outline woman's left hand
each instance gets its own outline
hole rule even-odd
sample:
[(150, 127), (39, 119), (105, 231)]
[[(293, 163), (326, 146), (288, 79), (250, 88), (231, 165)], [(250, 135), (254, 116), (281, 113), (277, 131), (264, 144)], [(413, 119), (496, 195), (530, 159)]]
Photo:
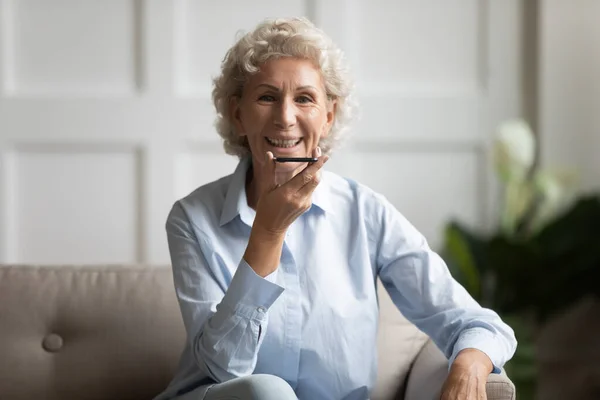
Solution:
[(488, 376), (492, 370), (492, 366), (491, 362), (485, 353), (474, 349), (465, 349), (457, 357), (451, 367), (447, 378), (442, 388), (441, 396), (441, 400), (487, 400), (486, 389), (486, 384)]

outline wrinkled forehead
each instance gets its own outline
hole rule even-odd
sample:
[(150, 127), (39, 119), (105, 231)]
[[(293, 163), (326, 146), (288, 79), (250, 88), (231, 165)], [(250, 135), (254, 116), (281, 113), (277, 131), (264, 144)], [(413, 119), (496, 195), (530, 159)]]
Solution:
[(248, 90), (254, 90), (259, 87), (271, 86), (277, 88), (281, 91), (311, 89), (326, 94), (325, 82), (320, 68), (311, 60), (288, 57), (282, 58), (271, 59), (259, 65), (258, 71), (248, 75), (245, 85)]

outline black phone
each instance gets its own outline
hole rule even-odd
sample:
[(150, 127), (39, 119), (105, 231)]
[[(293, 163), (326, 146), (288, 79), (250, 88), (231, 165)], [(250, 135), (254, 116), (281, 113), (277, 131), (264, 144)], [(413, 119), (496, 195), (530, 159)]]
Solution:
[(313, 157), (276, 157), (273, 159), (277, 162), (317, 162), (319, 158)]

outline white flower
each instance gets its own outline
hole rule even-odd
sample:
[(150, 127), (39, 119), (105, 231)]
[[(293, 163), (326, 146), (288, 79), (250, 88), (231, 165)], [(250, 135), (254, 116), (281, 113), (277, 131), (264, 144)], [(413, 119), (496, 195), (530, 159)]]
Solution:
[(505, 186), (504, 208), (501, 217), (501, 223), (502, 229), (507, 236), (512, 237), (516, 232), (522, 219), (529, 210), (534, 200), (534, 196), (535, 194), (532, 185), (527, 180), (510, 180)]
[(498, 173), (501, 179), (505, 182), (515, 179), (520, 180), (524, 178), (529, 170), (533, 166), (535, 159), (535, 149), (536, 145), (534, 136), (530, 128), (526, 122), (522, 120), (512, 120), (501, 124), (495, 137), (493, 151), (494, 162)]

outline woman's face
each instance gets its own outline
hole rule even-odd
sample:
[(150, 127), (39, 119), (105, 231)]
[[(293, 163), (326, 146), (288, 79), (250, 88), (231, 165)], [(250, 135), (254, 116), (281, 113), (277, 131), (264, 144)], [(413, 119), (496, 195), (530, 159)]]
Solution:
[[(271, 59), (262, 65), (259, 72), (251, 76), (244, 88), (242, 97), (232, 99), (232, 113), (237, 132), (247, 138), (254, 162), (265, 163), (265, 152), (271, 151), (275, 157), (311, 157), (321, 138), (328, 134), (334, 119), (335, 102), (327, 99), (320, 71), (308, 60), (292, 58)], [(280, 172), (298, 172), (307, 164), (291, 163), (283, 163), (276, 166)]]

